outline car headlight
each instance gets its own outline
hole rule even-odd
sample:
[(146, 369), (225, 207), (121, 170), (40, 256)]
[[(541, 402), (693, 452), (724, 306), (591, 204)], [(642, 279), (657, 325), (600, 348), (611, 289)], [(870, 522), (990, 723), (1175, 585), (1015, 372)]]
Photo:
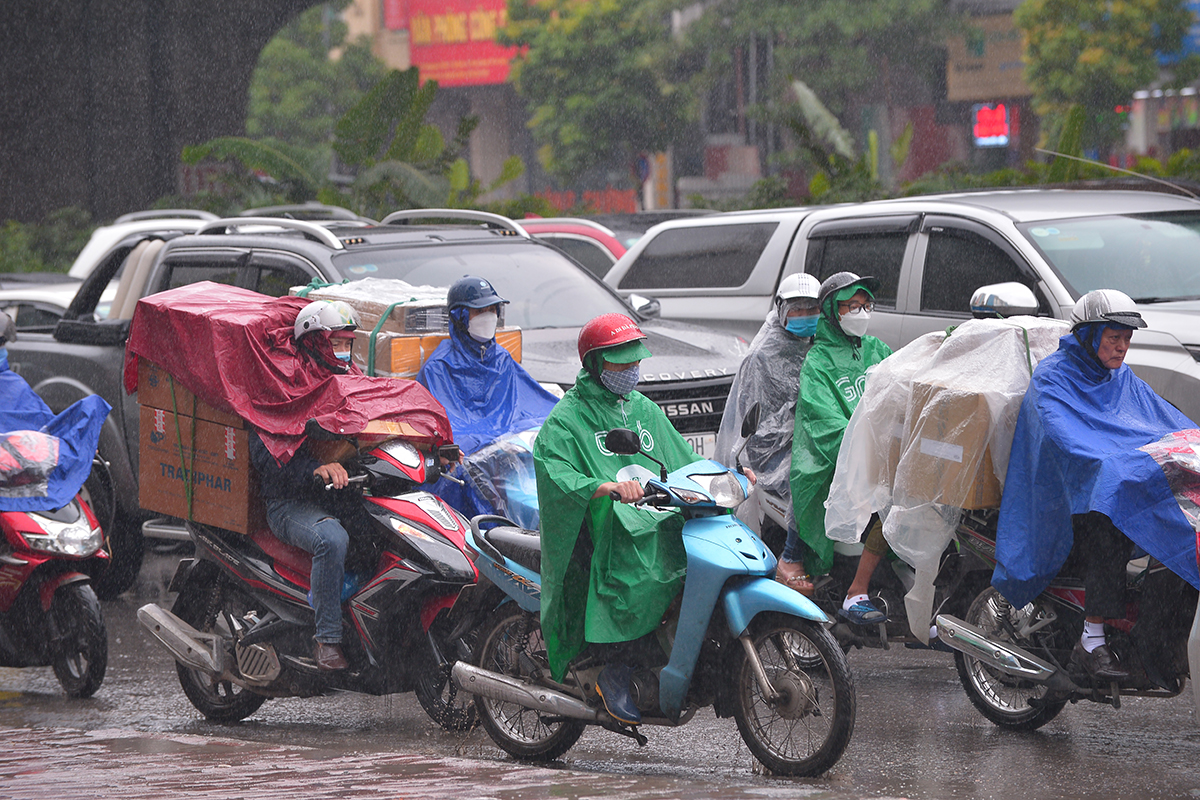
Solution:
[(65, 524), (39, 518), (44, 528), (44, 533), (21, 532), (23, 537), (31, 549), (62, 555), (82, 558), (94, 555), (100, 548), (103, 542), (103, 535), (100, 528), (91, 528), (85, 517), (81, 516), (79, 521)]
[(726, 471), (718, 474), (700, 475), (692, 475), (688, 478), (705, 488), (716, 506), (723, 508), (734, 508), (746, 499), (746, 495), (739, 480), (732, 472)]

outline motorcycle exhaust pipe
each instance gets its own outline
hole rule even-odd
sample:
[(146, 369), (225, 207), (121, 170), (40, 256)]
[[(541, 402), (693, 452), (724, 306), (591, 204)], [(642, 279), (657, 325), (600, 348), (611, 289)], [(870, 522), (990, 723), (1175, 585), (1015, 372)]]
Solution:
[(138, 609), (137, 615), (139, 623), (178, 661), (185, 666), (205, 672), (215, 677), (220, 676), (225, 671), (218, 661), (216, 641), (216, 635), (198, 631), (172, 613), (154, 604), (148, 604)]
[(1053, 675), (1058, 671), (1056, 667), (1040, 659), (1018, 646), (990, 638), (984, 631), (948, 614), (938, 614), (935, 621), (939, 638), (945, 643), (965, 655), (983, 662), (1010, 675), (1039, 683), (1048, 683)]
[(599, 717), (599, 711), (588, 706), (579, 699), (555, 690), (531, 685), (510, 677), (458, 661), (452, 669), (451, 676), (455, 685), (463, 691), (503, 702), (508, 702), (556, 716), (596, 723)]

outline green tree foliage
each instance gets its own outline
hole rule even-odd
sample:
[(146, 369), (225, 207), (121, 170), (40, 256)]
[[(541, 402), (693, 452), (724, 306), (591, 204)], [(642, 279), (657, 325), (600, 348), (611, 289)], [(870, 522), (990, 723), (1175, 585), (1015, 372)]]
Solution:
[(504, 31), (504, 41), (527, 48), (514, 62), (513, 80), (519, 93), (528, 101), (532, 116), (529, 126), (541, 148), (538, 155), (548, 171), (564, 179), (578, 179), (597, 167), (627, 165), (639, 152), (664, 150), (680, 132), (686, 108), (685, 96), (668, 79), (653, 55), (669, 44), (669, 19), (644, 0), (509, 0), (509, 24)]
[(39, 271), (66, 272), (88, 240), (94, 227), (90, 214), (85, 210), (74, 206), (61, 208), (51, 212), (39, 223), (22, 223), (15, 220), (8, 220), (0, 224), (0, 272), (35, 272)]
[[(1014, 20), (1026, 37), (1025, 78), (1034, 93), (1035, 107), (1051, 140), (1057, 139), (1067, 123), (1069, 107), (1078, 103), (1085, 113), (1086, 125), (1080, 134), (1083, 145), (1104, 147), (1119, 138), (1120, 130), (1114, 107), (1128, 103), (1134, 91), (1150, 84), (1160, 75), (1157, 53), (1177, 53), (1183, 37), (1194, 18), (1181, 0), (1107, 0), (1103, 2), (1080, 2), (1076, 0), (1027, 0), (1014, 12)], [(1177, 77), (1193, 75), (1197, 59), (1190, 58), (1176, 65)]]
[[(292, 155), (312, 167), (326, 169), (336, 121), (387, 74), (387, 67), (371, 53), (369, 40), (364, 37), (353, 43), (346, 43), (347, 28), (337, 12), (349, 4), (347, 0), (339, 0), (315, 7), (299, 15), (273, 38), (262, 51), (250, 86), (246, 132), (251, 139), (284, 143), (292, 149)], [(329, 56), (335, 47), (341, 55), (336, 59)]]

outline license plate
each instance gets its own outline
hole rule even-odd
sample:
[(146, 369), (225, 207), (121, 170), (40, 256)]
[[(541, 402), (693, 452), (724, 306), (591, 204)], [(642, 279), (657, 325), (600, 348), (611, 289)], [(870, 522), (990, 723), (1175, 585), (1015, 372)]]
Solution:
[(695, 433), (693, 434), (683, 434), (684, 438), (697, 454), (705, 458), (710, 459), (714, 458), (716, 437), (715, 433)]

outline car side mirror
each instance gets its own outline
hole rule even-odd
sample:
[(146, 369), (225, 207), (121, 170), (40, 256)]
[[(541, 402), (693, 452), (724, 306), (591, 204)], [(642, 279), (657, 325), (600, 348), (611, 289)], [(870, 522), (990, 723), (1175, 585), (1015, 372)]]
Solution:
[(974, 292), (970, 301), (970, 310), (975, 318), (1004, 318), (1021, 315), (1035, 315), (1038, 310), (1038, 301), (1032, 290), (1026, 285), (1016, 282), (1007, 282), (982, 286)]
[(634, 311), (641, 316), (648, 319), (657, 318), (661, 315), (661, 303), (657, 299), (637, 294), (630, 294), (627, 299)]
[(636, 433), (630, 429), (619, 428), (608, 431), (605, 438), (605, 448), (613, 453), (623, 455), (636, 455), (641, 451), (640, 442)]

